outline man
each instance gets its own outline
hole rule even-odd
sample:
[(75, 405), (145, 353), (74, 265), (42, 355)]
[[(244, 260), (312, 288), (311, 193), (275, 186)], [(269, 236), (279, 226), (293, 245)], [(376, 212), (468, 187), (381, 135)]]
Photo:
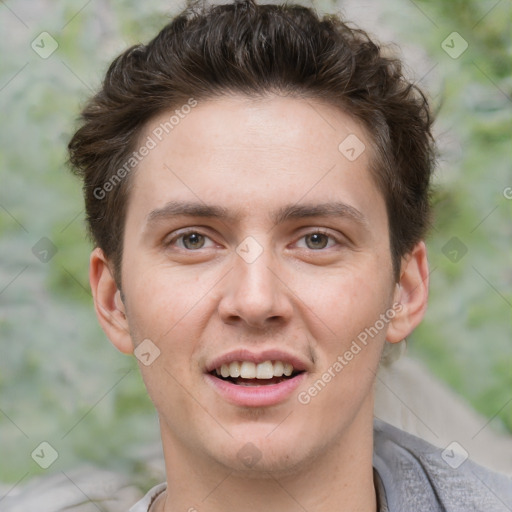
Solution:
[(425, 96), (402, 76), (399, 61), (384, 55), (363, 31), (353, 29), (334, 16), (321, 19), (306, 7), (261, 5), (245, 0), (221, 6), (189, 6), (146, 45), (132, 47), (112, 62), (101, 90), (83, 111), (83, 123), (69, 144), (71, 161), (83, 181), (88, 220), (95, 247), (91, 256), (90, 279), (97, 315), (106, 334), (119, 351), (136, 354), (146, 387), (159, 415), (167, 478), (131, 511), (310, 511), (511, 510), (512, 482), (467, 460), (456, 468), (446, 463), (439, 449), (373, 418), (373, 385), (383, 350), (407, 337), (423, 318), (428, 296), (428, 265), (424, 238), (430, 221), (429, 186), (434, 163), (430, 113)]

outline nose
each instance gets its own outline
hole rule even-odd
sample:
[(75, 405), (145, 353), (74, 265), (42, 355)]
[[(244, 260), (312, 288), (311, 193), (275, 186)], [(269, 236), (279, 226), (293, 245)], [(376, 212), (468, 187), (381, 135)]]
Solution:
[(219, 315), (224, 322), (230, 324), (245, 324), (253, 328), (262, 329), (273, 327), (287, 323), (290, 319), (293, 312), (292, 295), (283, 278), (283, 274), (279, 269), (269, 249), (265, 249), (255, 261), (249, 262), (236, 254), (234, 256), (234, 268), (226, 282), (224, 292), (218, 306)]

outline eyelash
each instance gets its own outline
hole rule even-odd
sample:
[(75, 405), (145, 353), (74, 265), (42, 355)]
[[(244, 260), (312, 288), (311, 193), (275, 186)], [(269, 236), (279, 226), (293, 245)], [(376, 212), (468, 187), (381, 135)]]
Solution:
[[(209, 236), (202, 232), (198, 230), (190, 229), (192, 230), (185, 231), (174, 237), (165, 245), (172, 246), (176, 242), (181, 239), (191, 234), (197, 234), (202, 236), (211, 240)], [(324, 231), (320, 229), (316, 229), (301, 236), (298, 240), (301, 240), (308, 236), (314, 235), (316, 234), (323, 235), (334, 241), (339, 245), (343, 243), (339, 239), (328, 232)], [(320, 249), (310, 249), (306, 247), (306, 249), (315, 252), (319, 252), (333, 247), (328, 247)], [(197, 252), (204, 248), (194, 250), (192, 249), (188, 249), (184, 247), (179, 248), (189, 252)]]
[[(318, 235), (322, 235), (328, 238), (327, 245), (329, 245), (329, 240), (335, 241), (335, 244), (340, 245), (341, 241), (336, 237), (330, 233), (326, 231), (320, 229), (316, 229), (301, 236), (298, 240), (304, 240), (307, 236)], [(305, 249), (313, 252), (320, 252), (328, 249), (332, 249), (334, 247), (330, 246), (319, 249), (310, 249), (306, 246)]]
[[(205, 234), (198, 230), (197, 230), (192, 229), (187, 231), (183, 232), (176, 236), (171, 239), (166, 245), (170, 246), (174, 244), (177, 241), (191, 234), (197, 234), (209, 239), (208, 235)], [(179, 248), (190, 252), (195, 252), (195, 251), (188, 249), (184, 247)]]

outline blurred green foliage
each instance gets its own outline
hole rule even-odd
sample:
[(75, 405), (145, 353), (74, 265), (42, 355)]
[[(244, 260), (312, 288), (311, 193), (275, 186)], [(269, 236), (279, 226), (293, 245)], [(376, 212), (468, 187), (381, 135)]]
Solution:
[[(435, 30), (418, 31), (412, 27), (404, 35), (421, 41), (431, 57), (438, 65), (434, 71), (440, 77), (438, 94), (433, 101), (440, 107), (436, 127), (440, 149), (440, 166), (434, 198), (436, 218), (434, 229), (428, 243), (432, 271), (429, 308), (426, 318), (412, 338), (411, 352), (428, 364), (431, 370), (467, 398), (477, 410), (491, 418), (497, 415), (503, 428), (512, 431), (512, 324), (511, 319), (512, 297), (512, 273), (510, 269), (512, 258), (512, 201), (503, 194), (512, 182), (511, 162), (512, 94), (510, 29), (511, 25), (511, 5), (492, 2), (459, 2), (426, 1), (418, 3), (426, 14), (436, 22)], [(456, 60), (449, 58), (440, 47), (440, 42), (455, 30), (468, 42), (468, 49)], [(453, 263), (442, 250), (452, 237), (457, 237), (467, 248), (467, 252), (460, 261)]]
[[(5, 464), (0, 465), (0, 481), (12, 482), (41, 472), (28, 456), (42, 440), (49, 441), (59, 452), (58, 468), (70, 467), (86, 460), (136, 473), (138, 451), (146, 444), (158, 440), (157, 417), (144, 389), (133, 359), (116, 353), (96, 323), (88, 283), (88, 257), (91, 244), (86, 240), (80, 186), (66, 169), (66, 147), (81, 105), (99, 84), (108, 63), (126, 46), (147, 40), (180, 8), (163, 2), (131, 2), (95, 2), (81, 10), (80, 2), (55, 2), (49, 11), (43, 2), (19, 2), (11, 10), (0, 4), (0, 26), (8, 36), (1, 39), (0, 88), (2, 152), (0, 156), (0, 225), (1, 247), (0, 286), (0, 339), (3, 347), (0, 362), (0, 436)], [(428, 242), (431, 268), (431, 300), (426, 319), (410, 339), (411, 353), (425, 361), (434, 373), (451, 385), (480, 412), (501, 422), (501, 426), (512, 432), (512, 354), (510, 315), (512, 299), (511, 245), (512, 229), (512, 201), (504, 198), (503, 189), (512, 185), (511, 154), (510, 2), (494, 2), (394, 0), (381, 6), (381, 23), (393, 28), (399, 45), (414, 47), (431, 71), (419, 81), (431, 92), (433, 104), (439, 111), (436, 128), (441, 154), (435, 197), (436, 225)], [(60, 43), (57, 52), (42, 60), (29, 45), (44, 29)], [(455, 30), (470, 44), (458, 59), (449, 58), (440, 43)], [(50, 238), (59, 251), (46, 265), (33, 256), (31, 248), (42, 236)], [(461, 261), (451, 262), (443, 249), (454, 236), (468, 249)], [(320, 7), (332, 11), (332, 4), (325, 0)]]

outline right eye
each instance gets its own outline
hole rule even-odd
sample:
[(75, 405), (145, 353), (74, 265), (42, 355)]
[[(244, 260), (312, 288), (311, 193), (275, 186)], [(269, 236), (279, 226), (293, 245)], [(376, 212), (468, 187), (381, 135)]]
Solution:
[(178, 248), (193, 251), (205, 248), (205, 244), (207, 240), (211, 240), (207, 236), (197, 231), (191, 230), (180, 234), (171, 239), (167, 245), (171, 246), (176, 244)]

